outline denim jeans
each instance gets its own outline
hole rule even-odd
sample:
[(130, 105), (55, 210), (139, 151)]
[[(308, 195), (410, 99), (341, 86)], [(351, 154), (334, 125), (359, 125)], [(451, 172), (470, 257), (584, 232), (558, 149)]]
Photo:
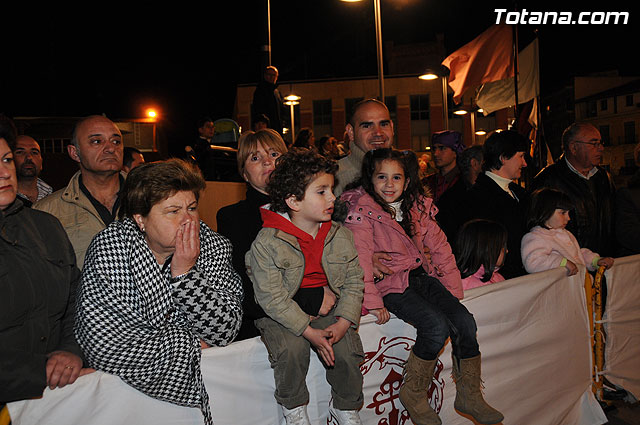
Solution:
[(453, 355), (460, 359), (464, 359), (474, 357), (480, 354), (476, 336), (477, 327), (473, 316), (459, 300), (449, 292), (439, 280), (424, 273), (412, 272), (409, 277), (409, 287), (402, 293), (387, 294), (383, 299), (385, 307), (391, 312), (404, 321), (413, 325), (417, 330), (417, 336), (413, 351), (416, 356), (424, 360), (432, 360), (437, 358), (448, 337), (451, 336)]

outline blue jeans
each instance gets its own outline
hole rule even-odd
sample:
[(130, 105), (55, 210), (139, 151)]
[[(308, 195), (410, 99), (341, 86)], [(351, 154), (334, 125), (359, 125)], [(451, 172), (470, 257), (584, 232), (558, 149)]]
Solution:
[(385, 307), (391, 312), (404, 321), (413, 325), (417, 330), (417, 336), (413, 351), (416, 356), (424, 360), (433, 360), (437, 358), (448, 337), (451, 336), (453, 355), (460, 360), (474, 357), (480, 354), (476, 336), (477, 328), (473, 316), (460, 301), (445, 288), (439, 280), (423, 273), (413, 271), (409, 277), (409, 287), (402, 293), (387, 294), (383, 299)]

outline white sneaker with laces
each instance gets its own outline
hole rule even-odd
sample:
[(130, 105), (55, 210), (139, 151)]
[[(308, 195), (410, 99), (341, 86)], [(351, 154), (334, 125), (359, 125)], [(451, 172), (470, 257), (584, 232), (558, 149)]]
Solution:
[(282, 406), (286, 422), (287, 425), (311, 425), (307, 412), (307, 405), (301, 405), (290, 410)]
[(330, 403), (329, 410), (331, 415), (335, 417), (340, 425), (362, 425), (361, 419), (360, 419), (358, 410), (339, 410), (335, 408)]

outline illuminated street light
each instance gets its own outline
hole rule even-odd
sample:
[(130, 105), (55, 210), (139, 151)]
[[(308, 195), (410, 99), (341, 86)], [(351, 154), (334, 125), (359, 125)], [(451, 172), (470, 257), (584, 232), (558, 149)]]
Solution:
[(424, 73), (418, 76), (419, 79), (424, 80), (433, 80), (441, 78), (442, 82), (442, 91), (443, 113), (443, 124), (444, 130), (449, 130), (448, 111), (448, 97), (447, 78), (444, 72), (439, 72), (430, 68), (427, 68)]
[(294, 113), (294, 106), (299, 104), (301, 99), (301, 97), (294, 94), (291, 94), (283, 98), (287, 101), (283, 103), (289, 106), (290, 107), (291, 129), (291, 139), (293, 143), (295, 138)]

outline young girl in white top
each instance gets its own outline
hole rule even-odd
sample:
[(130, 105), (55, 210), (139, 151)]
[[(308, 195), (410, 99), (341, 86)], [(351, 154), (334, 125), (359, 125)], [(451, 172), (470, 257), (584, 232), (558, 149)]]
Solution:
[(521, 252), (523, 264), (528, 273), (540, 272), (559, 267), (566, 267), (568, 276), (578, 273), (578, 264), (583, 265), (592, 271), (603, 265), (608, 269), (615, 263), (612, 257), (602, 257), (586, 248), (581, 248), (574, 235), (565, 228), (570, 219), (569, 211), (572, 207), (572, 203), (569, 197), (561, 191), (549, 188), (542, 188), (533, 192), (530, 205), (528, 227), (532, 230), (523, 237), (521, 244)]

